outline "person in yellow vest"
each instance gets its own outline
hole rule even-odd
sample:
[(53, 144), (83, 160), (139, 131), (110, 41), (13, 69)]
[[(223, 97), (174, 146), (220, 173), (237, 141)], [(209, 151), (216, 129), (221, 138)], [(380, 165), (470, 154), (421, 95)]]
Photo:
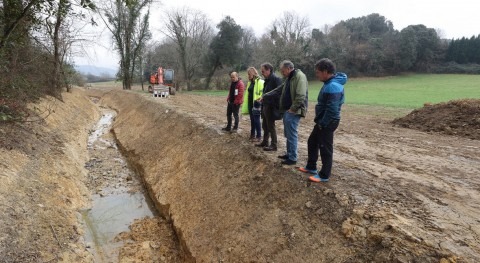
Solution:
[(261, 111), (261, 105), (260, 100), (262, 96), (264, 85), (264, 81), (260, 78), (257, 70), (253, 67), (249, 67), (247, 71), (248, 77), (248, 81), (244, 95), (244, 102), (242, 106), (242, 114), (249, 114), (251, 122), (251, 126), (250, 139), (253, 142), (260, 142), (262, 137), (261, 132), (262, 128), (260, 119)]

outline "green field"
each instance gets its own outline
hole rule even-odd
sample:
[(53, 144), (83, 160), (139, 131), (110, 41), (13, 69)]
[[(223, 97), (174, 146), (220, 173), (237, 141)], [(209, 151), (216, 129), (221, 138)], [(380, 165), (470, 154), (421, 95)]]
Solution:
[[(355, 105), (372, 105), (413, 109), (422, 107), (425, 102), (434, 103), (444, 102), (455, 99), (470, 98), (475, 98), (480, 99), (480, 75), (432, 74), (411, 74), (413, 75), (378, 78), (351, 78), (345, 86), (346, 104)], [(309, 101), (315, 102), (319, 91), (323, 83), (316, 81), (309, 81)], [(228, 91), (195, 91), (191, 93), (220, 96), (226, 96)]]
[[(434, 103), (445, 102), (453, 99), (474, 98), (480, 99), (480, 75), (439, 75), (427, 74), (421, 75), (417, 74), (413, 75), (384, 78), (352, 79), (345, 85), (346, 99), (346, 104), (377, 105), (407, 108), (415, 108), (422, 107), (425, 102)], [(317, 89), (321, 87), (321, 83), (312, 83), (312, 93), (317, 94)]]

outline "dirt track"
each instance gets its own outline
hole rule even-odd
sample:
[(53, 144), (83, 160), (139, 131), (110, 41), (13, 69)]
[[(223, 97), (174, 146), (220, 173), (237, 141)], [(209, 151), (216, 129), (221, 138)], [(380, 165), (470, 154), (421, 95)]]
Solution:
[[(336, 134), (333, 176), (329, 184), (307, 184), (306, 176), (289, 167), (282, 167), (276, 157), (279, 153), (265, 153), (248, 142), (248, 122), (246, 118), (240, 123), (240, 134), (225, 134), (220, 131), (225, 122), (225, 98), (179, 94), (168, 99), (152, 98), (146, 94), (115, 92), (104, 94), (90, 90), (88, 94), (101, 97), (101, 104), (117, 110), (118, 114), (113, 130), (126, 155), (144, 177), (159, 210), (172, 221), (181, 242), (185, 261), (264, 262), (480, 262), (480, 178), (480, 141), (395, 127), (391, 123), (392, 118), (407, 114), (369, 107), (344, 107), (342, 123)], [(300, 123), (299, 150), (299, 166), (306, 162), (306, 142), (310, 132), (313, 115), (311, 111)], [(15, 225), (8, 215), (12, 200), (6, 198), (4, 189), (2, 196), (9, 206), (0, 208), (7, 223)], [(81, 107), (92, 107), (84, 100), (77, 99), (75, 103), (82, 103)], [(77, 251), (76, 255), (88, 263), (87, 257)], [(284, 147), (284, 137), (280, 135), (280, 150)], [(46, 261), (39, 246), (38, 257)], [(284, 132), (279, 121), (279, 135)], [(2, 158), (9, 150), (1, 150)], [(19, 238), (10, 233), (9, 238)], [(87, 121), (76, 125), (88, 125)]]

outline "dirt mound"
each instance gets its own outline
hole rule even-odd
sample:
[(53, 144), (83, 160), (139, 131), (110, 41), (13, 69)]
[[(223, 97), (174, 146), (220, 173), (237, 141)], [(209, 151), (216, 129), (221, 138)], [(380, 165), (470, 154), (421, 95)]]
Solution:
[(456, 100), (432, 105), (426, 104), (423, 108), (417, 109), (413, 111), (405, 117), (395, 119), (393, 123), (403, 127), (415, 129), (428, 132), (438, 132), (449, 135), (455, 135), (469, 138), (479, 140), (480, 136), (479, 129), (480, 131), (480, 99), (466, 99), (462, 100)]

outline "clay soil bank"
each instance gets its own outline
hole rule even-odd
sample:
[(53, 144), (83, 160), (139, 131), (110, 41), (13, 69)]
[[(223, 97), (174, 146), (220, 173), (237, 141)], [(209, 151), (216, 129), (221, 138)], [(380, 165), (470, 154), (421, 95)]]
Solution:
[[(98, 110), (88, 97), (99, 98), (99, 104), (117, 111), (113, 132), (129, 162), (143, 178), (157, 209), (173, 226), (179, 241), (181, 262), (469, 262), (480, 262), (480, 177), (480, 141), (461, 137), (422, 132), (394, 126), (391, 121), (400, 114), (379, 108), (346, 106), (344, 110), (342, 122), (335, 139), (335, 160), (332, 180), (326, 184), (309, 184), (306, 176), (296, 171), (294, 167), (281, 166), (276, 156), (282, 153), (266, 153), (249, 142), (249, 120), (243, 117), (238, 135), (221, 132), (225, 119), (225, 98), (179, 94), (167, 98), (155, 98), (140, 92), (76, 90), (65, 98), (66, 104), (56, 122), (46, 121), (50, 131), (40, 138), (51, 144), (49, 135), (56, 134), (53, 146), (45, 145), (33, 135), (25, 142), (6, 140), (0, 152), (3, 173), (1, 191), (0, 218), (7, 223), (0, 226), (2, 233), (0, 253), (5, 262), (22, 262), (20, 255), (32, 262), (44, 261), (87, 262), (91, 260), (81, 240), (81, 229), (74, 215), (88, 200), (85, 185), (86, 140), (89, 128), (98, 117)], [(302, 119), (299, 130), (299, 166), (306, 162), (306, 142), (312, 127), (313, 112), (309, 112), (307, 119)], [(277, 122), (281, 151), (285, 146), (281, 122)], [(51, 148), (64, 150), (50, 160)], [(155, 253), (155, 246), (151, 246), (147, 253)], [(8, 130), (2, 128), (3, 136), (9, 136)], [(55, 199), (49, 196), (55, 190)], [(63, 217), (55, 216), (60, 210)]]

